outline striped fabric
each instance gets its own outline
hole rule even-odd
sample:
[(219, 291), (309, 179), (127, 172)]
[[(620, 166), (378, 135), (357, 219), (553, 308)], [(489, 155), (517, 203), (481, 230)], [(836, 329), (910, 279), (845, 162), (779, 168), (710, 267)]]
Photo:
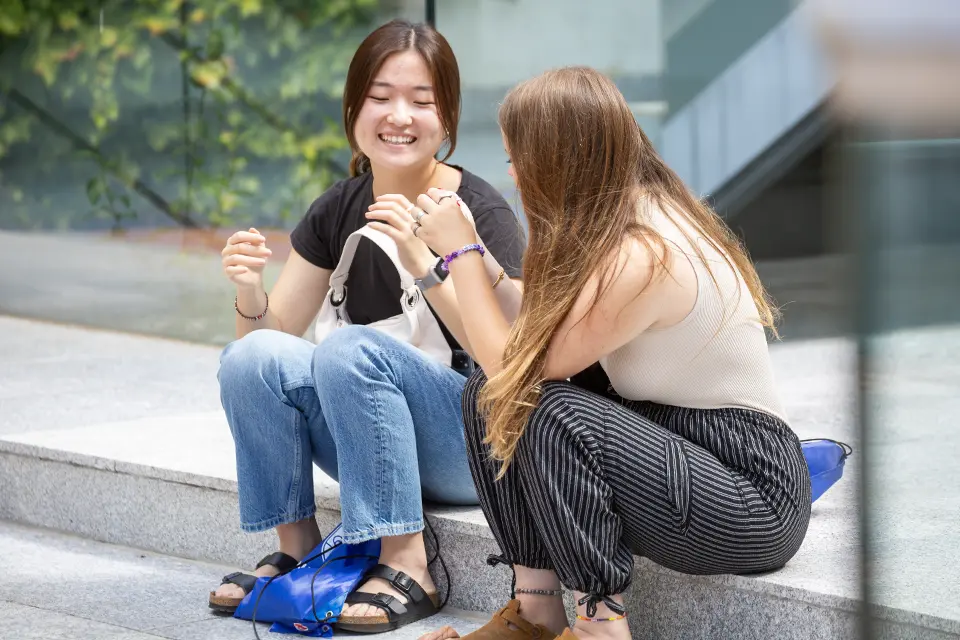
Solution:
[(486, 427), (477, 410), (477, 396), (486, 379), (480, 370), (469, 379), (463, 397), (467, 452), (481, 505), (506, 562), (534, 568), (554, 569), (565, 587), (599, 597), (622, 593), (630, 583), (635, 553), (666, 567), (688, 574), (755, 573), (781, 568), (796, 552), (804, 539), (810, 515), (811, 499), (809, 475), (797, 436), (779, 419), (756, 411), (741, 409), (689, 409), (600, 396), (563, 381), (547, 383), (506, 477), (496, 482), (498, 467), (483, 442)]

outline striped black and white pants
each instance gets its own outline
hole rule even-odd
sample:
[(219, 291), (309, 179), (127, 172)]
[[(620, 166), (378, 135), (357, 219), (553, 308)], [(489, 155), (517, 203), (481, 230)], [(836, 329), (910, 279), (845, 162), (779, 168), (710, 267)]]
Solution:
[(477, 409), (477, 397), (486, 379), (480, 370), (466, 384), (463, 401), (468, 457), (482, 508), (507, 564), (555, 570), (564, 587), (591, 595), (593, 600), (624, 592), (631, 580), (634, 553), (666, 567), (687, 574), (759, 573), (782, 567), (798, 550), (807, 530), (811, 506), (810, 478), (797, 435), (782, 421), (765, 413), (741, 409), (688, 409), (599, 395), (567, 382), (546, 382), (540, 400), (517, 447), (514, 460), (503, 479), (495, 480), (499, 467), (484, 444), (485, 424)]

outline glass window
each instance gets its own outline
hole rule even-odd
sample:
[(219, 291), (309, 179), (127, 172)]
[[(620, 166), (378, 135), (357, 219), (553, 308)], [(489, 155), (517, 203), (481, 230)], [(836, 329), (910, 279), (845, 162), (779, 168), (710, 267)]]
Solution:
[(313, 199), (345, 173), (349, 156), (340, 121), (342, 87), (348, 64), (360, 40), (375, 26), (397, 15), (423, 19), (423, 2), (259, 0), (145, 1), (115, 0), (64, 10), (55, 3), (22, 3), (22, 12), (2, 12), (0, 115), (0, 230), (10, 250), (2, 256), (0, 312), (223, 343), (233, 338), (232, 292), (219, 268), (219, 251), (228, 235), (239, 228), (256, 227), (267, 233), (275, 254), (267, 279), (276, 278), (289, 230)]

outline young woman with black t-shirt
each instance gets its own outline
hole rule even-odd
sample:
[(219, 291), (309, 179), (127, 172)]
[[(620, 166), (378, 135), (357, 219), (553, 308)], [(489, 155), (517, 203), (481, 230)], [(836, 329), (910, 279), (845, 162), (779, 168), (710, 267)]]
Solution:
[[(520, 298), (518, 283), (524, 236), (510, 207), (492, 186), (462, 168), (436, 160), (443, 147), (448, 158), (455, 148), (460, 106), (458, 65), (447, 41), (430, 27), (395, 20), (373, 32), (359, 47), (349, 68), (344, 94), (344, 129), (354, 151), (350, 178), (335, 184), (314, 202), (291, 236), (292, 252), (268, 300), (261, 275), (270, 251), (256, 228), (233, 234), (223, 251), (224, 272), (236, 286), (237, 340), (224, 349), (219, 373), (222, 401), (236, 447), (241, 522), (244, 531), (278, 530), (279, 552), (263, 559), (255, 575), (268, 576), (289, 570), (322, 540), (315, 516), (312, 463), (339, 481), (344, 543), (381, 539), (380, 564), (348, 599), (337, 625), (344, 630), (378, 633), (436, 613), (436, 588), (429, 575), (423, 539), (422, 499), (451, 504), (478, 503), (467, 460), (461, 412), (461, 397), (471, 361), (455, 292), (435, 256), (416, 236), (417, 197), (433, 187), (456, 193), (471, 208), (479, 241), (485, 245), (489, 283), (506, 316), (517, 317)], [(390, 259), (372, 243), (363, 238), (350, 268), (346, 308), (353, 325), (336, 330), (318, 345), (301, 338), (320, 309), (347, 238), (365, 224), (385, 232), (395, 240), (403, 267), (417, 278), (455, 356), (447, 367), (409, 345), (365, 325), (400, 314), (398, 273)], [(209, 597), (212, 609), (233, 612), (256, 581), (250, 574), (233, 574)]]

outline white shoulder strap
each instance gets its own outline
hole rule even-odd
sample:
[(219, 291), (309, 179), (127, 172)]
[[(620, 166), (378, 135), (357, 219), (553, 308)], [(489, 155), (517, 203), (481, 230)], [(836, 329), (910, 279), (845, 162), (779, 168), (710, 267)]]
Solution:
[(330, 288), (334, 290), (336, 299), (343, 298), (344, 288), (355, 253), (361, 237), (366, 237), (377, 245), (388, 257), (394, 265), (400, 275), (401, 287), (405, 291), (414, 286), (414, 277), (404, 269), (400, 262), (395, 242), (388, 235), (364, 225), (349, 236), (346, 242), (339, 262), (330, 279)]
[[(346, 242), (339, 262), (330, 279), (330, 287), (335, 293), (335, 298), (343, 300), (344, 288), (360, 237), (366, 237), (375, 243), (391, 260), (400, 276), (402, 289), (407, 292), (415, 283), (412, 275), (404, 269), (399, 259), (398, 250), (394, 241), (387, 235), (364, 225), (349, 236)], [(474, 223), (472, 213), (466, 204), (455, 192), (444, 191), (444, 195), (449, 195), (455, 197), (462, 212), (467, 219)]]

